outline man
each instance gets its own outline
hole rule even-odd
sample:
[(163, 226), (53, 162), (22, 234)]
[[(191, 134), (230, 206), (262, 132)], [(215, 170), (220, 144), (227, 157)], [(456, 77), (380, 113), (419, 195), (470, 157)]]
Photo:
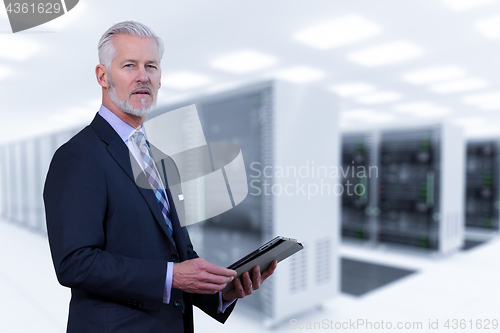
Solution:
[[(225, 293), (218, 292), (234, 279), (235, 271), (211, 264), (198, 257), (192, 246), (186, 229), (180, 225), (168, 186), (168, 179), (160, 180), (157, 165), (150, 161), (151, 153), (142, 125), (147, 114), (154, 109), (161, 78), (160, 60), (163, 54), (163, 43), (150, 29), (140, 23), (128, 21), (116, 24), (103, 35), (98, 46), (100, 63), (96, 68), (96, 78), (102, 89), (102, 105), (93, 122), (55, 152), (47, 177), (44, 192), (48, 235), (56, 274), (61, 284), (72, 289), (67, 332), (105, 332), (135, 333), (160, 332), (193, 332), (193, 305), (197, 306), (215, 319), (223, 323), (234, 308), (235, 300), (251, 294), (275, 269), (276, 261), (261, 274), (258, 267), (253, 268), (251, 279), (248, 273), (235, 280), (235, 289)], [(133, 178), (132, 163), (137, 163), (148, 177), (152, 188), (146, 189), (137, 186)]]

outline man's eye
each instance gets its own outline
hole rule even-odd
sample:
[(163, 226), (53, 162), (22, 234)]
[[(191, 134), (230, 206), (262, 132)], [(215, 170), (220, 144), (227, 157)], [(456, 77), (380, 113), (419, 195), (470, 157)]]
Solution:
[(128, 67), (129, 68), (133, 66), (132, 64), (127, 64), (123, 67)]
[(157, 67), (153, 65), (148, 65), (148, 69), (149, 68), (157, 69)]

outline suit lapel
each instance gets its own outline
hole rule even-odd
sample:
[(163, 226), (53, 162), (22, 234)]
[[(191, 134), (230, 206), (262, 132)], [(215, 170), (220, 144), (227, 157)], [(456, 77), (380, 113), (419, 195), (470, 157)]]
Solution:
[[(117, 133), (114, 130), (98, 113), (91, 124), (91, 126), (96, 132), (102, 141), (108, 144), (107, 149), (111, 156), (136, 185), (141, 194), (148, 205), (156, 220), (171, 242), (173, 246), (174, 243), (160, 209), (160, 207), (152, 189), (150, 188), (146, 189), (139, 186), (134, 178), (130, 155), (128, 148)], [(139, 177), (145, 177), (143, 173)], [(135, 160), (132, 161), (134, 163), (138, 166)]]

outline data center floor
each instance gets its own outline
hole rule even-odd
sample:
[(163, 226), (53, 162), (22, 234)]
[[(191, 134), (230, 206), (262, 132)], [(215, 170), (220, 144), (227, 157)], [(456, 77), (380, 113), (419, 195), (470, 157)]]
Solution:
[[(492, 328), (491, 320), (500, 320), (499, 312), (500, 306), (500, 242), (499, 238), (447, 257), (439, 257), (409, 252), (404, 253), (393, 249), (378, 249), (352, 244), (341, 245), (341, 256), (349, 261), (361, 261), (415, 272), (382, 287), (358, 296), (340, 294), (317, 310), (298, 315), (291, 321), (283, 322), (274, 328), (274, 332), (290, 332), (302, 328), (309, 330), (332, 330), (344, 326), (339, 331), (376, 332), (388, 330), (388, 324), (394, 330), (399, 326), (408, 326), (403, 331), (447, 331), (476, 332), (484, 330), (476, 328), (479, 323), (485, 325), (490, 319), (490, 332)], [(11, 333), (44, 332), (64, 332), (70, 291), (58, 285), (53, 269), (46, 238), (29, 232), (10, 223), (0, 221), (0, 294), (3, 300), (0, 306), (0, 332)], [(196, 309), (195, 316), (195, 325), (197, 332), (215, 333), (228, 332), (248, 333), (268, 331), (263, 325), (261, 316), (244, 307), (238, 307), (223, 327)], [(436, 328), (436, 320), (438, 329), (430, 329), (429, 324)], [(445, 326), (448, 319), (449, 329)], [(457, 328), (453, 329), (456, 322)]]

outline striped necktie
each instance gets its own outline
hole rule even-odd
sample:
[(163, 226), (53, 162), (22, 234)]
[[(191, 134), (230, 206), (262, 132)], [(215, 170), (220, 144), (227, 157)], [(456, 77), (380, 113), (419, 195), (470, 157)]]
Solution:
[(170, 213), (170, 209), (165, 190), (157, 169), (151, 156), (143, 132), (137, 131), (130, 137), (133, 141), (138, 147), (140, 151), (142, 157), (144, 172), (153, 190), (157, 200), (159, 204), (163, 215), (169, 230), (171, 237), (173, 233), (173, 230)]

